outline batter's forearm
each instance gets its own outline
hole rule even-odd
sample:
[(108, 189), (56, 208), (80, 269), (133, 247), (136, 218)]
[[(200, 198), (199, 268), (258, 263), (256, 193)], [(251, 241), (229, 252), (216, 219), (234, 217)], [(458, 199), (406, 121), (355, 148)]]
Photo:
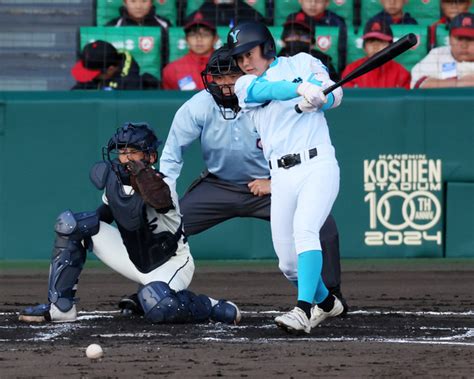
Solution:
[(297, 91), (299, 83), (294, 83), (286, 81), (278, 81), (272, 82), (255, 80), (250, 86), (247, 92), (247, 97), (246, 102), (255, 103), (263, 103), (267, 101), (276, 100), (289, 100), (300, 96)]

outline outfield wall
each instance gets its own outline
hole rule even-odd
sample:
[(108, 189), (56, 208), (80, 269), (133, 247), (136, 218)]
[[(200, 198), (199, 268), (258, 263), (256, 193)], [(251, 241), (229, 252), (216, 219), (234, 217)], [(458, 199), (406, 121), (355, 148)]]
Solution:
[[(341, 189), (333, 211), (340, 230), (342, 256), (347, 258), (396, 257), (474, 257), (474, 89), (408, 91), (400, 90), (347, 90), (342, 107), (326, 112), (341, 169)], [(165, 138), (175, 111), (192, 94), (175, 92), (40, 92), (36, 93), (0, 93), (0, 260), (44, 259), (49, 256), (54, 236), (53, 227), (56, 216), (63, 210), (69, 208), (76, 212), (95, 209), (100, 201), (100, 194), (89, 181), (88, 172), (91, 165), (101, 158), (101, 148), (119, 124), (128, 121), (147, 121)], [(195, 257), (209, 259), (274, 258), (269, 226), (264, 220), (236, 219), (191, 238), (190, 243)], [(185, 165), (177, 190), (182, 194), (187, 185), (197, 176), (203, 167), (198, 142), (185, 154)]]

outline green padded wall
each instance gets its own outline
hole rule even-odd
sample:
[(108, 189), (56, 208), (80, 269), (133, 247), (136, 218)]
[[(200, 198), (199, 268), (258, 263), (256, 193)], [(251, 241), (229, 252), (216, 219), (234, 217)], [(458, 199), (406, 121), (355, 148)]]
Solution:
[[(123, 4), (123, 0), (96, 0), (96, 22), (98, 26), (103, 26), (107, 24), (111, 20), (120, 16), (119, 9)], [(177, 15), (176, 0), (157, 0), (153, 2), (156, 9), (156, 13), (166, 18), (174, 25), (176, 25)]]
[[(333, 211), (340, 233), (342, 256), (347, 258), (370, 257), (396, 258), (405, 257), (439, 257), (452, 255), (474, 256), (473, 249), (461, 250), (453, 242), (474, 238), (464, 229), (452, 229), (450, 223), (453, 218), (466, 229), (472, 222), (472, 191), (452, 189), (451, 182), (474, 183), (474, 131), (472, 127), (474, 91), (470, 89), (432, 90), (407, 90), (347, 89), (340, 108), (325, 112), (341, 170), (341, 187)], [(193, 94), (188, 92), (160, 91), (130, 92), (73, 91), (75, 92), (0, 93), (0, 259), (46, 259), (50, 254), (54, 236), (53, 227), (56, 216), (62, 211), (69, 208), (76, 212), (95, 209), (100, 203), (102, 194), (89, 183), (88, 170), (94, 162), (101, 159), (101, 149), (117, 126), (128, 121), (148, 121), (164, 140), (175, 112), (181, 104)], [(235, 219), (189, 239), (196, 258), (274, 258), (268, 223), (259, 220)], [(182, 194), (203, 168), (198, 141), (185, 153), (183, 173), (178, 182), (178, 192)]]
[(147, 72), (161, 79), (161, 28), (151, 27), (125, 27), (121, 28), (111, 27), (80, 27), (80, 46), (81, 50), (88, 43), (98, 40), (103, 40), (112, 44), (116, 49), (129, 51), (139, 65), (141, 74)]
[[(449, 257), (460, 257), (469, 256), (474, 250), (474, 183), (456, 182), (448, 182), (447, 187), (447, 194), (446, 199), (447, 205), (446, 226), (446, 255)], [(470, 163), (474, 163), (474, 159)]]

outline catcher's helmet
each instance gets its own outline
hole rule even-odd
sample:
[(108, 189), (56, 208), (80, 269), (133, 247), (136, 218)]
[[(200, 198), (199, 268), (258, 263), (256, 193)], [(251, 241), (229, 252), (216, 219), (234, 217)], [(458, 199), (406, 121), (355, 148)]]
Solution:
[(125, 185), (130, 185), (130, 175), (126, 166), (126, 164), (121, 164), (118, 158), (119, 149), (133, 148), (146, 154), (142, 161), (146, 166), (150, 165), (150, 157), (153, 153), (157, 154), (157, 147), (161, 144), (154, 132), (147, 123), (125, 123), (122, 127), (118, 128), (115, 133), (110, 139), (107, 145), (102, 149), (103, 161), (109, 161), (115, 173), (120, 181)]
[(221, 76), (241, 74), (243, 73), (229, 54), (229, 48), (225, 45), (214, 51), (209, 60), (204, 71), (202, 71), (201, 75), (205, 88), (213, 97), (219, 108), (224, 119), (235, 119), (236, 116), (240, 109), (238, 105), (238, 98), (234, 93), (233, 84), (217, 84), (214, 79), (215, 76)]
[(237, 25), (228, 33), (227, 42), (230, 50), (230, 54), (234, 57), (247, 52), (253, 48), (259, 45), (262, 47), (262, 54), (264, 58), (269, 59), (276, 57), (276, 48), (274, 39), (268, 28), (263, 23), (255, 21), (251, 21), (249, 22), (245, 22)]
[(107, 154), (112, 151), (129, 147), (133, 147), (135, 149), (149, 154), (156, 151), (161, 142), (159, 141), (154, 132), (147, 123), (125, 123), (122, 127), (118, 128), (116, 132), (109, 141), (107, 147)]

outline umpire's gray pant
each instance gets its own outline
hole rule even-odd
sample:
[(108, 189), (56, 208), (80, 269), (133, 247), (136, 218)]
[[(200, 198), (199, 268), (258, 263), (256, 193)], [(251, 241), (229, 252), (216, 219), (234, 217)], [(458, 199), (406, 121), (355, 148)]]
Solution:
[[(231, 218), (238, 217), (252, 217), (270, 221), (270, 205), (271, 199), (270, 195), (260, 197), (253, 195), (245, 184), (237, 184), (219, 179), (210, 174), (193, 183), (180, 201), (180, 205), (186, 236), (197, 234)], [(325, 284), (330, 291), (334, 292), (339, 290), (341, 280), (339, 238), (337, 227), (333, 216), (329, 215), (321, 229), (320, 234), (323, 256), (323, 265), (322, 276)]]

